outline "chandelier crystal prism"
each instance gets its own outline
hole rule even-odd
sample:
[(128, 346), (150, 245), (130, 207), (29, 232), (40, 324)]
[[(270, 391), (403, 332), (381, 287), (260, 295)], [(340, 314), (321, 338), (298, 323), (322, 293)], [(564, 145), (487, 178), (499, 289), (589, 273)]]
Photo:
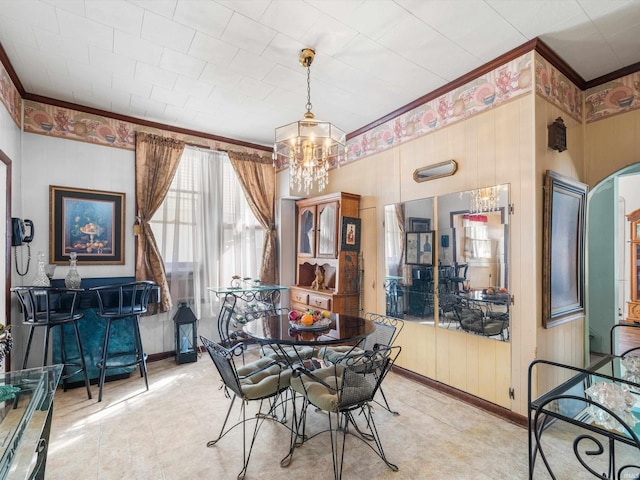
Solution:
[(329, 184), (329, 168), (333, 166), (339, 166), (343, 159), (345, 154), (346, 137), (345, 132), (328, 122), (315, 119), (314, 115), (311, 111), (310, 67), (315, 57), (315, 51), (309, 48), (305, 48), (301, 51), (299, 59), (303, 67), (307, 68), (307, 97), (306, 112), (303, 119), (280, 127), (275, 129), (274, 160), (283, 156), (288, 162), (291, 187), (309, 194), (315, 181), (319, 193)]

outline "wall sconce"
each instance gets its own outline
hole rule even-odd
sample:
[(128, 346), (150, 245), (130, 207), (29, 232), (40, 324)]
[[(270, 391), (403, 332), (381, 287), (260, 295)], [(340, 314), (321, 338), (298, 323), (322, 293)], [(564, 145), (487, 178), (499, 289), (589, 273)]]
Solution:
[(414, 180), (418, 183), (453, 175), (457, 170), (457, 162), (454, 160), (450, 160), (419, 168), (414, 171), (413, 176)]
[(561, 152), (565, 151), (567, 149), (566, 128), (562, 118), (558, 117), (554, 122), (548, 125), (548, 147), (554, 150)]

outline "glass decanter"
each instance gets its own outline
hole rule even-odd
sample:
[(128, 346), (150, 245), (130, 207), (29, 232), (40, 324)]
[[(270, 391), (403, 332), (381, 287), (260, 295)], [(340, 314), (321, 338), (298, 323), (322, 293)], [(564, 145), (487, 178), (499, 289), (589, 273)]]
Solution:
[(38, 254), (38, 269), (35, 277), (33, 283), (34, 286), (46, 287), (50, 286), (50, 282), (49, 278), (46, 274), (45, 269), (45, 256), (44, 252), (40, 251), (39, 250)]
[(70, 252), (70, 268), (65, 278), (65, 284), (66, 288), (73, 289), (79, 289), (81, 282), (81, 278), (77, 270), (77, 252)]

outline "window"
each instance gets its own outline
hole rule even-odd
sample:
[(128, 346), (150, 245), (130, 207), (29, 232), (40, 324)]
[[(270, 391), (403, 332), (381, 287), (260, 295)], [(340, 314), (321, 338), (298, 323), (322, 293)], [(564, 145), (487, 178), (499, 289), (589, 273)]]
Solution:
[(264, 231), (251, 212), (236, 174), (226, 153), (208, 151), (187, 147), (183, 154), (177, 171), (164, 201), (150, 222), (161, 255), (164, 261), (172, 300), (175, 308), (180, 301), (188, 301), (199, 319), (211, 309), (202, 308), (211, 301), (207, 287), (227, 285), (235, 274), (256, 279), (262, 257)]

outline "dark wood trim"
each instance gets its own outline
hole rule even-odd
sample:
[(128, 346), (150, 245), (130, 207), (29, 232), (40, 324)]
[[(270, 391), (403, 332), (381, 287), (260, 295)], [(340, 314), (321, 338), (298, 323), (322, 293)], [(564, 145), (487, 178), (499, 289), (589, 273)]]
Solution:
[(527, 417), (524, 416), (475, 396), (429, 378), (394, 365), (393, 372), (444, 394), (488, 412), (523, 428), (527, 428), (528, 422)]
[(25, 98), (26, 92), (6, 53), (1, 43), (0, 44), (0, 59), (10, 78), (16, 87), (18, 91), (22, 98)]
[(386, 115), (348, 134), (347, 139), (353, 138), (386, 122), (419, 106), (430, 101), (471, 81), (481, 75), (488, 73), (501, 65), (510, 61), (534, 49), (537, 42), (537, 38), (518, 47), (475, 69), (425, 95)]
[[(5, 200), (6, 204), (5, 217), (5, 250), (4, 254), (5, 260), (5, 270), (4, 274), (5, 278), (5, 317), (4, 321), (5, 325), (11, 325), (11, 236), (11, 217), (12, 173), (12, 161), (1, 148), (0, 151), (0, 161), (6, 165), (6, 185)], [(11, 370), (11, 356), (8, 355), (4, 363), (6, 372)]]
[(175, 351), (170, 351), (168, 352), (162, 352), (153, 354), (149, 354), (148, 357), (147, 361), (149, 362), (153, 362), (163, 360), (175, 356)]
[(585, 83), (585, 90), (592, 88), (617, 79), (640, 71), (640, 62), (628, 66), (604, 75), (586, 82)]
[(215, 141), (223, 142), (245, 147), (268, 152), (272, 152), (274, 148), (220, 136), (155, 122), (97, 109), (29, 93), (24, 93), (23, 99), (75, 110), (83, 112), (106, 117), (127, 122), (167, 131), (204, 138)]
[(480, 76), (489, 72), (508, 62), (513, 60), (530, 51), (534, 50), (537, 52), (558, 69), (570, 80), (583, 90), (585, 82), (579, 74), (558, 56), (542, 41), (536, 37), (483, 65), (461, 76), (445, 85), (374, 121), (347, 135), (347, 140), (355, 137), (417, 107), (466, 84)]
[(584, 90), (586, 82), (577, 72), (540, 39), (536, 37), (535, 42), (535, 51), (543, 57), (569, 79), (573, 83), (582, 90)]

